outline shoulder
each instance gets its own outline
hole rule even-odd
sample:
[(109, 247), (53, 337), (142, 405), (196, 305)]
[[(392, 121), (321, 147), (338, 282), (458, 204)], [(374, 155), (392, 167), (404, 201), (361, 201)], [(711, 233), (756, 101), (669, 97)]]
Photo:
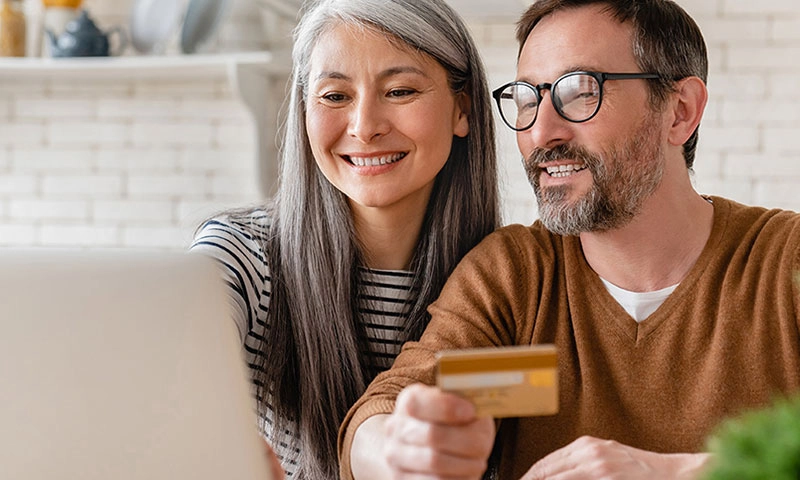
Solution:
[[(739, 268), (764, 278), (776, 278), (782, 285), (786, 278), (792, 278), (800, 268), (800, 214), (793, 211), (743, 205), (723, 198), (713, 197), (715, 208), (715, 230), (712, 234), (717, 238), (714, 245), (722, 261), (729, 268)], [(795, 286), (800, 289), (800, 283)]]
[(263, 209), (253, 209), (251, 210), (239, 210), (222, 213), (207, 220), (201, 224), (196, 233), (193, 245), (208, 239), (236, 237), (244, 243), (262, 242), (267, 238), (271, 224), (271, 219), (267, 211)]
[(206, 254), (216, 258), (231, 268), (242, 268), (260, 270), (265, 269), (267, 264), (266, 245), (270, 234), (271, 218), (264, 209), (253, 209), (227, 212), (207, 220), (198, 228), (190, 249), (193, 252)]
[(528, 227), (517, 223), (503, 227), (490, 234), (472, 250), (469, 255), (473, 257), (487, 257), (495, 259), (505, 256), (512, 256), (516, 258), (520, 256), (529, 257), (533, 256), (542, 257), (555, 257), (563, 247), (563, 237), (554, 234), (546, 230), (541, 222), (537, 221)]
[(792, 244), (800, 246), (800, 213), (782, 209), (768, 209), (764, 207), (744, 205), (731, 200), (719, 197), (711, 197), (715, 206), (718, 211), (717, 215), (724, 218), (717, 220), (725, 225), (728, 237), (735, 237), (742, 241), (747, 241), (759, 243), (774, 243), (783, 245)]
[(242, 246), (262, 252), (264, 243), (268, 240), (271, 222), (267, 211), (260, 209), (246, 211), (234, 211), (221, 214), (205, 221), (197, 230), (191, 248), (195, 249), (204, 245), (215, 245)]
[(451, 276), (471, 288), (479, 284), (493, 285), (492, 290), (501, 285), (512, 288), (528, 289), (541, 278), (550, 278), (558, 267), (564, 248), (564, 238), (547, 231), (539, 221), (529, 226), (514, 224), (503, 227), (490, 234), (464, 257)]

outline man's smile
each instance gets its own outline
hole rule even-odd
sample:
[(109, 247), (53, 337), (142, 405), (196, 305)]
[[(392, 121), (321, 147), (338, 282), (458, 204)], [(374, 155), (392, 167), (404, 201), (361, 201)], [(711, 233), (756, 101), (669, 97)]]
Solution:
[(564, 164), (560, 165), (544, 166), (540, 168), (544, 169), (548, 175), (554, 178), (558, 178), (567, 177), (573, 174), (581, 171), (587, 168), (585, 162), (580, 164)]

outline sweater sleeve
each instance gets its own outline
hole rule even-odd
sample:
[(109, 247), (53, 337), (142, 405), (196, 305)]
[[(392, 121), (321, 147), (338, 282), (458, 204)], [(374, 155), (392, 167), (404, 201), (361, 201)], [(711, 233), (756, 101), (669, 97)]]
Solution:
[(515, 268), (516, 264), (527, 265), (524, 253), (518, 246), (519, 237), (527, 235), (528, 228), (516, 225), (500, 230), (489, 236), (467, 255), (453, 272), (437, 300), (429, 308), (431, 321), (419, 342), (406, 343), (391, 369), (377, 376), (365, 393), (349, 411), (340, 429), (339, 444), (341, 478), (351, 478), (350, 453), (355, 430), (368, 418), (374, 415), (391, 413), (397, 396), (402, 389), (414, 383), (435, 384), (436, 352), (440, 350), (485, 347), (513, 344), (516, 330), (514, 320), (521, 317), (513, 300), (526, 297), (521, 288), (527, 284), (526, 269)]

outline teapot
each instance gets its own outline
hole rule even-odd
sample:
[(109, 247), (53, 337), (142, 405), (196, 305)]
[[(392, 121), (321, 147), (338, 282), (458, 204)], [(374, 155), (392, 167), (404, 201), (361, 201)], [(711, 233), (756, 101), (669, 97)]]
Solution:
[[(84, 8), (78, 17), (68, 22), (63, 33), (57, 37), (50, 29), (45, 29), (49, 42), (50, 50), (52, 57), (78, 57), (119, 55), (124, 49), (127, 43), (127, 39), (121, 27), (117, 26), (113, 27), (106, 32), (101, 31), (89, 16), (88, 12)], [(110, 38), (115, 32), (119, 37), (119, 47), (112, 53), (110, 45)]]

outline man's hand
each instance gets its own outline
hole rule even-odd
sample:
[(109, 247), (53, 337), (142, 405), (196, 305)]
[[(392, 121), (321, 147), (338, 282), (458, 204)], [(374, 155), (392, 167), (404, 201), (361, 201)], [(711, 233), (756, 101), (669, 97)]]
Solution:
[(709, 454), (661, 454), (642, 450), (627, 446), (614, 441), (585, 436), (554, 452), (539, 461), (520, 480), (533, 480), (556, 479), (560, 480), (579, 479), (636, 480), (642, 479), (655, 480), (688, 480), (696, 478), (709, 459)]
[(488, 417), (477, 418), (472, 403), (456, 395), (444, 392), (437, 388), (418, 384), (407, 387), (398, 396), (394, 412), (385, 422), (386, 442), (384, 446), (384, 456), (394, 479), (417, 478), (479, 479), (487, 467), (487, 460), (492, 448), (495, 432), (494, 421)]

